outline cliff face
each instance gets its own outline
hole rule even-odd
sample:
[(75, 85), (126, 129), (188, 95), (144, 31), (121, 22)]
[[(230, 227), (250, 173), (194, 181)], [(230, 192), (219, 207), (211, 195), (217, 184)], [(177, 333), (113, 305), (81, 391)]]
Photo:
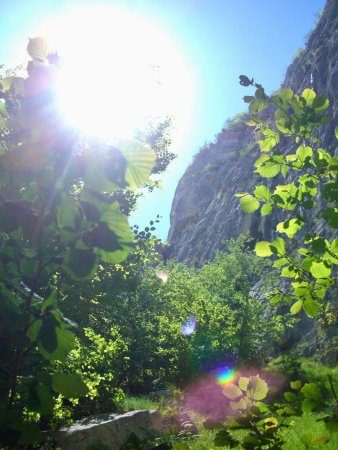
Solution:
[[(212, 258), (217, 250), (224, 249), (224, 241), (237, 236), (242, 233), (254, 236), (258, 239), (270, 240), (274, 238), (274, 228), (279, 219), (276, 215), (261, 217), (260, 213), (246, 214), (240, 210), (238, 199), (234, 197), (234, 193), (250, 191), (258, 180), (253, 173), (253, 162), (257, 159), (258, 149), (253, 146), (254, 137), (252, 128), (245, 125), (243, 120), (236, 120), (217, 136), (216, 142), (201, 150), (180, 181), (175, 194), (171, 212), (171, 226), (168, 238), (170, 245), (170, 257), (182, 262), (200, 266)], [(311, 87), (321, 95), (327, 96), (330, 101), (329, 113), (333, 119), (321, 129), (319, 137), (323, 147), (332, 154), (338, 150), (334, 134), (334, 124), (338, 124), (338, 0), (328, 0), (322, 15), (303, 52), (288, 68), (283, 87), (290, 87), (296, 92), (300, 93), (307, 87)], [(321, 224), (315, 223), (311, 228), (319, 231)], [(286, 146), (285, 152), (292, 150)]]

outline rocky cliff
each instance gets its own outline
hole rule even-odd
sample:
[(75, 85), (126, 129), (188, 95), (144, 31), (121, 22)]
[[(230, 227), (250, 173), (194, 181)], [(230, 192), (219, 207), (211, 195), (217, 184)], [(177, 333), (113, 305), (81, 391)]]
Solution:
[[(254, 145), (254, 131), (244, 124), (245, 120), (239, 116), (217, 135), (216, 141), (200, 150), (180, 181), (175, 194), (171, 212), (171, 226), (168, 238), (170, 245), (170, 256), (182, 262), (199, 266), (212, 258), (217, 250), (224, 249), (224, 241), (237, 236), (242, 233), (254, 236), (258, 239), (270, 240), (274, 238), (273, 234), (278, 217), (272, 215), (263, 218), (258, 214), (245, 214), (240, 210), (238, 199), (234, 197), (234, 193), (250, 191), (258, 180), (253, 173), (253, 163), (257, 158), (258, 150)], [(334, 126), (338, 121), (338, 0), (328, 0), (322, 15), (305, 48), (288, 68), (283, 87), (290, 87), (296, 92), (301, 92), (307, 87), (311, 87), (317, 92), (328, 97), (330, 101), (329, 113), (332, 117), (332, 121), (322, 128), (319, 137), (325, 149), (333, 153), (338, 150), (334, 134)], [(285, 148), (286, 152), (291, 149)]]

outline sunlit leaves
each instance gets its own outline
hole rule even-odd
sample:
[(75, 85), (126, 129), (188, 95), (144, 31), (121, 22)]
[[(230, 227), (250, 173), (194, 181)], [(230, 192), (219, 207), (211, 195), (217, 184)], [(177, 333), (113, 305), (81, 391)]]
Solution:
[(279, 143), (280, 139), (279, 133), (274, 131), (270, 129), (264, 129), (263, 132), (264, 138), (257, 141), (259, 145), (262, 152), (268, 152), (271, 150)]
[(257, 198), (264, 201), (269, 201), (271, 198), (271, 193), (268, 187), (263, 185), (258, 185), (260, 186), (256, 186), (254, 190), (254, 193), (256, 197)]
[(302, 310), (303, 306), (303, 302), (302, 300), (298, 300), (298, 301), (294, 303), (290, 309), (291, 314), (295, 315), (299, 313)]
[[(261, 215), (266, 216), (279, 209), (288, 212), (288, 216), (277, 224), (276, 231), (295, 241), (286, 247), (286, 242), (281, 237), (272, 242), (262, 241), (256, 244), (255, 251), (258, 256), (265, 257), (276, 256), (274, 267), (279, 268), (281, 277), (288, 278), (293, 289), (286, 298), (292, 299), (291, 314), (297, 314), (303, 310), (310, 317), (317, 317), (321, 309), (321, 304), (329, 288), (336, 280), (332, 275), (332, 264), (337, 264), (337, 252), (330, 249), (331, 243), (319, 236), (304, 236), (301, 232), (309, 215), (305, 211), (316, 207), (318, 198), (324, 198), (328, 203), (320, 212), (319, 220), (324, 219), (331, 228), (338, 228), (338, 210), (334, 204), (337, 200), (337, 159), (318, 145), (319, 139), (313, 136), (314, 130), (329, 121), (325, 112), (329, 105), (329, 100), (322, 96), (317, 96), (313, 89), (305, 89), (299, 96), (290, 89), (283, 89), (271, 97), (267, 96), (261, 86), (248, 79), (257, 89), (254, 96), (246, 96), (245, 101), (250, 104), (249, 112), (255, 112), (255, 118), (250, 118), (256, 125), (255, 131), (260, 133), (260, 138), (257, 142), (262, 152), (266, 153), (258, 158), (254, 164), (257, 173), (264, 178), (273, 178), (280, 174), (293, 180), (287, 184), (277, 184), (274, 188), (258, 185), (254, 188), (253, 194), (247, 193), (242, 195), (241, 203), (247, 196), (250, 200), (250, 204), (254, 205), (254, 199), (261, 204)], [(301, 143), (294, 153), (284, 154), (279, 148), (280, 132), (285, 135), (285, 139), (292, 138), (292, 145)], [(260, 103), (263, 109), (266, 103), (272, 104), (275, 109), (275, 123), (267, 122), (259, 113)], [(293, 258), (293, 246), (302, 240), (309, 248), (299, 248), (300, 259)], [(279, 302), (282, 295), (277, 294)]]
[(261, 241), (257, 243), (255, 247), (255, 252), (257, 256), (263, 257), (267, 257), (272, 255), (273, 253), (271, 249), (271, 243), (266, 241)]
[(289, 238), (293, 238), (297, 232), (298, 231), (303, 227), (304, 223), (303, 219), (298, 218), (296, 219), (290, 219), (284, 222), (280, 222), (276, 227), (277, 231), (281, 233), (285, 233)]
[(314, 98), (315, 100), (316, 94), (313, 89), (307, 88), (302, 93), (302, 98), (307, 102), (305, 103), (309, 106), (312, 105)]
[(297, 390), (301, 388), (302, 386), (302, 382), (299, 380), (294, 380), (296, 381), (291, 381), (290, 383), (290, 387), (293, 389)]
[(225, 385), (223, 389), (223, 394), (228, 398), (232, 400), (236, 399), (242, 395), (242, 392), (240, 388), (239, 390), (239, 387), (232, 383), (229, 383)]
[(330, 276), (331, 272), (331, 268), (329, 264), (324, 262), (325, 261), (322, 261), (318, 262), (313, 262), (310, 268), (310, 271), (314, 278), (325, 278)]
[(247, 213), (249, 213), (253, 212), (259, 208), (259, 201), (254, 197), (250, 195), (246, 195), (242, 197), (240, 201), (240, 206), (243, 211)]
[(45, 38), (41, 37), (37, 37), (33, 38), (30, 38), (27, 47), (27, 51), (29, 55), (34, 60), (38, 60), (42, 61), (46, 60), (50, 52), (49, 47), (48, 41)]
[(142, 145), (136, 141), (122, 141), (119, 147), (122, 154), (125, 158), (127, 162), (126, 174), (125, 177), (129, 188), (134, 189), (143, 185), (148, 182), (150, 173), (155, 162), (156, 156), (152, 149), (146, 146)]
[(255, 400), (263, 400), (266, 396), (268, 392), (268, 386), (266, 382), (261, 378), (257, 375), (249, 378), (249, 381), (246, 393), (247, 397), (252, 399)]

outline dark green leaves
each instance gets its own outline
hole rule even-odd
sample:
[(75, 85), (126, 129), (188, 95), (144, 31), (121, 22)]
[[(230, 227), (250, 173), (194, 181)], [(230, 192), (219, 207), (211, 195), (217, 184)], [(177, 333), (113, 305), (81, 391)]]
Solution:
[(46, 359), (51, 361), (58, 360), (62, 361), (66, 358), (70, 351), (74, 348), (75, 344), (75, 338), (74, 334), (58, 325), (52, 320), (45, 320), (42, 325), (38, 340), (38, 345), (39, 351)]
[(74, 248), (65, 252), (62, 267), (70, 276), (76, 280), (79, 280), (87, 278), (93, 275), (96, 269), (97, 265), (98, 259), (92, 249), (86, 249)]
[(66, 374), (61, 373), (52, 375), (52, 386), (55, 391), (63, 396), (68, 399), (76, 398), (85, 396), (87, 394), (88, 390), (87, 386), (82, 380), (80, 376), (76, 374)]
[(243, 86), (247, 87), (251, 85), (252, 83), (253, 85), (253, 78), (251, 81), (247, 76), (243, 75), (240, 75), (239, 77), (240, 81), (240, 84)]

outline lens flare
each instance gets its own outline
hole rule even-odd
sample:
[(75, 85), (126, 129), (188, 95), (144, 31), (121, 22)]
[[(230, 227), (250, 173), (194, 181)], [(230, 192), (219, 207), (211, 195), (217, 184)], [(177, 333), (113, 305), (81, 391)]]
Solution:
[(218, 384), (223, 385), (232, 382), (236, 379), (237, 375), (236, 371), (233, 369), (227, 367), (223, 367), (218, 370), (217, 369), (216, 379)]
[(181, 328), (181, 332), (184, 336), (188, 336), (194, 333), (196, 329), (196, 318), (192, 315), (188, 317), (188, 318), (183, 324)]

